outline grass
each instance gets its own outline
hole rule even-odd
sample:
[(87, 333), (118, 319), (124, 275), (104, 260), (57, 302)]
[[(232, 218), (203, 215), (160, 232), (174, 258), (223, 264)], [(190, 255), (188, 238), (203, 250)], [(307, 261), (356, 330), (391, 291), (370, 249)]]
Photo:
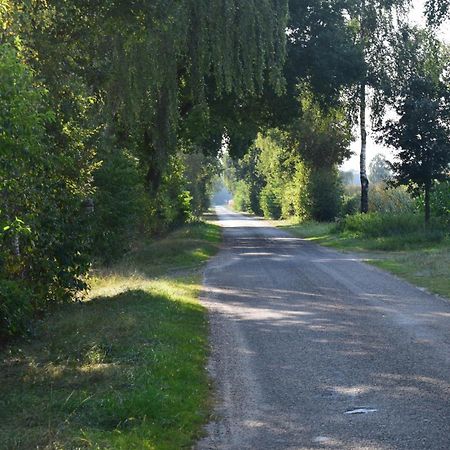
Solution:
[[(374, 218), (361, 219), (357, 217), (351, 219), (351, 224), (321, 223), (314, 222), (298, 223), (292, 220), (276, 221), (276, 225), (284, 228), (296, 236), (343, 251), (359, 252), (369, 263), (395, 274), (418, 286), (424, 287), (431, 292), (450, 298), (450, 238), (443, 228), (426, 229), (420, 224), (411, 222), (414, 218), (390, 216), (391, 224), (382, 224), (384, 217), (379, 215)], [(362, 221), (366, 223), (357, 223)]]
[(174, 449), (189, 448), (198, 436), (209, 414), (209, 385), (205, 369), (207, 354), (207, 323), (204, 309), (198, 301), (201, 280), (198, 267), (216, 251), (220, 240), (219, 228), (211, 224), (201, 223), (187, 226), (158, 241), (143, 241), (118, 266), (97, 271), (93, 279), (93, 289), (85, 301), (60, 307), (36, 325), (34, 335), (27, 340), (20, 340), (2, 350), (0, 364), (0, 449)]

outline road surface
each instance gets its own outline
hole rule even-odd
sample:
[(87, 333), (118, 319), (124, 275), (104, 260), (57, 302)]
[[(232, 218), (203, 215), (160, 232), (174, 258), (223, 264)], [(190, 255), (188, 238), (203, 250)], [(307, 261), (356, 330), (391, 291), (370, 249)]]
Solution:
[(261, 220), (234, 213), (219, 207), (217, 211), (224, 233), (223, 249), (206, 268), (203, 301), (210, 311), (211, 353), (209, 367), (216, 391), (216, 418), (206, 427), (207, 436), (197, 444), (197, 449), (359, 449), (450, 449), (450, 302), (428, 294), (384, 272), (360, 262), (355, 256), (335, 252), (295, 238)]

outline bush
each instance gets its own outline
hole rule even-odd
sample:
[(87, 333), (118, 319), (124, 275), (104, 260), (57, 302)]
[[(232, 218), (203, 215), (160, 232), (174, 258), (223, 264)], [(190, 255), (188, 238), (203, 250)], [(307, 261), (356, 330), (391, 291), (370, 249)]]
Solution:
[(250, 190), (246, 182), (240, 179), (236, 184), (234, 190), (234, 195), (233, 200), (234, 208), (239, 211), (249, 212), (251, 211), (251, 207)]
[(93, 254), (100, 262), (109, 263), (119, 257), (128, 249), (130, 242), (138, 227), (144, 222), (144, 218), (149, 209), (149, 201), (144, 189), (142, 181), (144, 177), (140, 172), (137, 160), (131, 156), (128, 152), (111, 148), (110, 152), (103, 148), (102, 155), (104, 162), (95, 174), (94, 179), (97, 190), (94, 199)]
[(346, 217), (344, 216), (357, 214), (360, 210), (361, 201), (360, 196), (359, 194), (355, 194), (351, 195), (344, 195), (343, 198), (341, 212), (341, 216)]
[(342, 187), (338, 171), (334, 169), (318, 169), (311, 171), (308, 186), (310, 201), (310, 216), (313, 220), (322, 221), (330, 221), (338, 217), (341, 210), (342, 200)]
[[(369, 212), (374, 213), (395, 213), (393, 214), (413, 213), (417, 210), (416, 203), (404, 187), (387, 187), (385, 183), (378, 183), (370, 185), (369, 200)], [(360, 212), (360, 186), (346, 186), (340, 216), (353, 215)]]
[(430, 236), (434, 232), (434, 239), (439, 240), (444, 236), (444, 229), (442, 225), (439, 221), (435, 221), (432, 225), (432, 227), (427, 229), (420, 214), (389, 214), (375, 213), (361, 214), (357, 214), (348, 216), (341, 220), (337, 227), (338, 231), (359, 237), (372, 238), (391, 236), (399, 236), (414, 235), (414, 233), (426, 232)]
[(342, 190), (341, 183), (338, 171), (333, 168), (329, 169), (318, 169), (312, 170), (308, 168), (302, 162), (296, 163), (296, 171), (292, 178), (284, 184), (280, 190), (282, 216), (286, 218), (292, 216), (294, 216), (302, 221), (314, 220), (319, 221), (330, 221), (335, 219), (340, 213), (342, 200)]
[(308, 187), (309, 177), (310, 172), (302, 161), (298, 161), (295, 165), (295, 170), (293, 175), (290, 180), (285, 182), (283, 186), (279, 190), (281, 197), (282, 211), (282, 215), (285, 219), (292, 216), (302, 221), (310, 219), (310, 199)]
[(260, 199), (260, 203), (264, 216), (269, 218), (278, 219), (281, 217), (282, 208), (281, 207), (281, 203), (279, 199), (280, 195), (275, 192), (268, 186), (267, 186), (262, 189)]
[(31, 291), (23, 286), (23, 284), (17, 281), (5, 280), (0, 280), (0, 341), (4, 340), (17, 335), (23, 334), (26, 332), (33, 313), (32, 302), (32, 295)]
[(84, 203), (92, 194), (92, 173), (95, 169), (92, 147), (94, 133), (87, 124), (90, 101), (77, 93), (71, 91), (71, 118), (66, 119), (64, 108), (49, 107), (50, 99), (47, 91), (37, 84), (33, 73), (23, 61), (19, 49), (7, 44), (0, 44), (0, 78), (2, 82), (0, 102), (0, 189), (2, 200), (0, 211), (0, 280), (9, 280), (2, 282), (2, 319), (3, 336), (21, 333), (29, 317), (31, 303), (28, 299), (34, 297), (33, 308), (42, 310), (50, 303), (69, 301), (80, 291), (87, 287), (84, 278), (90, 266), (90, 217)]
[[(449, 226), (450, 226), (450, 181), (444, 182), (436, 183), (434, 187), (431, 192), (430, 198), (431, 210), (431, 216), (435, 218), (439, 218)], [(422, 211), (424, 208), (424, 204), (422, 196), (419, 200), (419, 205)]]
[(383, 183), (378, 183), (371, 186), (369, 194), (369, 212), (389, 213), (393, 213), (397, 214), (402, 213), (413, 213), (416, 209), (416, 203), (407, 191), (403, 186), (394, 188), (388, 187)]

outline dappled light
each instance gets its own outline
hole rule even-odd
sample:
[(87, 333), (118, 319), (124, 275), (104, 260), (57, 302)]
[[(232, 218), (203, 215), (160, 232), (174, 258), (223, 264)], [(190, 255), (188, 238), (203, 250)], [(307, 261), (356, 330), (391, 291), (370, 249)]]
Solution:
[[(266, 448), (340, 448), (371, 449), (414, 448), (418, 441), (431, 448), (444, 448), (447, 444), (448, 415), (450, 354), (448, 335), (450, 312), (447, 304), (360, 262), (362, 258), (351, 254), (340, 254), (288, 235), (266, 224), (259, 226), (259, 219), (239, 215), (223, 209), (217, 209), (223, 219), (226, 248), (211, 264), (206, 279), (205, 304), (211, 309), (217, 336), (213, 342), (221, 349), (221, 358), (242, 366), (243, 376), (249, 376), (252, 388), (244, 382), (238, 398), (222, 389), (222, 377), (233, 376), (220, 361), (212, 361), (220, 395), (224, 395), (224, 420), (210, 426), (210, 438), (200, 443), (201, 450), (213, 444), (216, 431), (228, 426), (241, 436), (244, 448), (262, 445)], [(237, 405), (238, 401), (248, 409), (238, 417), (229, 416)], [(430, 419), (441, 433), (427, 433)], [(228, 438), (217, 442), (228, 442), (222, 448), (236, 448)], [(217, 339), (232, 343), (232, 348), (223, 348)], [(232, 338), (227, 330), (234, 330), (238, 337)]]
[(450, 0), (44, 0), (0, 0), (0, 450), (97, 450), (307, 450), (317, 448), (388, 450), (450, 449), (450, 246), (450, 30)]

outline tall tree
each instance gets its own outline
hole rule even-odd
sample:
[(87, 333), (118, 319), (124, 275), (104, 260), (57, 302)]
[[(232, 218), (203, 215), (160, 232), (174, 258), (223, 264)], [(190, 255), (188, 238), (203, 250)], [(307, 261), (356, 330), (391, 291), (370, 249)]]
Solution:
[(398, 161), (392, 164), (395, 178), (397, 184), (405, 184), (413, 194), (418, 195), (423, 193), (425, 206), (425, 222), (430, 220), (430, 194), (436, 181), (444, 181), (449, 179), (450, 153), (450, 80), (448, 70), (450, 63), (450, 49), (439, 42), (427, 31), (404, 28), (399, 35), (397, 41), (396, 90), (390, 101), (397, 113), (398, 119), (387, 121), (383, 128), (385, 142), (397, 149)]
[[(386, 43), (394, 31), (395, 20), (394, 15), (398, 18), (408, 5), (409, 0), (357, 0), (348, 2), (350, 15), (356, 22), (359, 30), (358, 37), (358, 42), (363, 54), (365, 65), (364, 73), (359, 84), (358, 95), (359, 120), (361, 144), (360, 153), (361, 212), (366, 213), (369, 208), (369, 181), (366, 168), (367, 164), (366, 158), (367, 150), (367, 121), (366, 117), (368, 89), (378, 90), (387, 82), (385, 70), (388, 49)], [(379, 117), (383, 114), (383, 105), (376, 101), (377, 95), (372, 105), (373, 113)]]

